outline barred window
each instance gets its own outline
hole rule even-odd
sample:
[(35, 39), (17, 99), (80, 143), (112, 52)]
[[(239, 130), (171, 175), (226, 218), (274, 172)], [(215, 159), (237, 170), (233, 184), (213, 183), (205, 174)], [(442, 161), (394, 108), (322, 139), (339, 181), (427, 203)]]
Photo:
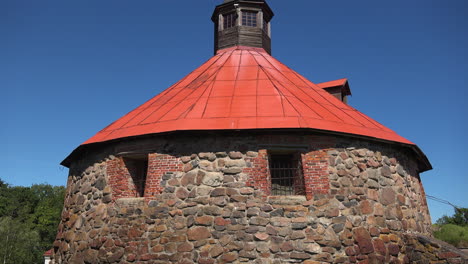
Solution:
[(301, 157), (299, 153), (294, 153), (292, 154), (286, 154), (270, 155), (270, 159), (269, 162), (270, 166), (271, 186), (271, 195), (305, 195), (305, 189), (302, 166)]
[(147, 176), (148, 164), (148, 160), (147, 156), (135, 156), (133, 157), (124, 157), (124, 162), (127, 169), (132, 179), (136, 192), (136, 197), (144, 197), (146, 181)]
[(257, 27), (257, 12), (249, 11), (242, 11), (242, 25), (244, 26)]
[(237, 14), (233, 12), (234, 13), (230, 13), (223, 15), (223, 29), (227, 29), (236, 26), (237, 18)]

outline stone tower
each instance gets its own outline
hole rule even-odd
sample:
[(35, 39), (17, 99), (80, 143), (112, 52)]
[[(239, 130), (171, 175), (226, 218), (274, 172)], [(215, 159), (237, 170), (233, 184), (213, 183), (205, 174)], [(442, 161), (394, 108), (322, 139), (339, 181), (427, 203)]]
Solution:
[(270, 21), (274, 14), (265, 1), (233, 0), (217, 6), (212, 17), (215, 27), (215, 55), (197, 69), (169, 88), (105, 128), (74, 150), (62, 163), (70, 169), (65, 204), (54, 248), (54, 263), (335, 263), (386, 263), (402, 263), (410, 260), (416, 244), (414, 236), (430, 235), (430, 218), (419, 174), (432, 168), (429, 161), (416, 145), (348, 105), (345, 98), (351, 94), (346, 78), (316, 85), (271, 56)]

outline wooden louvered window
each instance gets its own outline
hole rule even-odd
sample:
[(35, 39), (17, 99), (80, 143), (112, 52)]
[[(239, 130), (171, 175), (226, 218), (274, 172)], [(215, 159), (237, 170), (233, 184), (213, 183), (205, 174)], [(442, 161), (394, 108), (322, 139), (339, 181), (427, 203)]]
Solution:
[(269, 163), (271, 180), (271, 195), (305, 195), (305, 189), (301, 157), (300, 153), (291, 153), (289, 154), (274, 154), (270, 155), (269, 159)]
[(124, 157), (125, 165), (132, 179), (134, 187), (135, 193), (135, 197), (144, 197), (147, 174), (148, 168), (148, 160), (147, 156), (134, 156), (130, 157)]

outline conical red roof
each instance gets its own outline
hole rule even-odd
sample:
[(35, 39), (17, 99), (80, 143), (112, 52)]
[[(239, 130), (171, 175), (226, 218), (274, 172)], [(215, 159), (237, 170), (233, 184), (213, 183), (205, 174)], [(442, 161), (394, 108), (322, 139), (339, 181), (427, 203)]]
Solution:
[(262, 49), (247, 47), (235, 47), (222, 50), (200, 67), (172, 86), (102, 130), (83, 144), (88, 144), (135, 136), (174, 131), (205, 130), (273, 129), (282, 128), (305, 128), (352, 134), (408, 144), (414, 144), (346, 104), (278, 61)]

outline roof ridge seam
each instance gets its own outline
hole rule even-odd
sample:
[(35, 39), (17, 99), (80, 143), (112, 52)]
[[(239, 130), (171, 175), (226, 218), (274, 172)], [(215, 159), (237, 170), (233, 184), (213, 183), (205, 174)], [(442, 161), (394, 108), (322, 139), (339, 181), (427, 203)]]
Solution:
[[(283, 66), (284, 66), (292, 72), (294, 73), (295, 71), (291, 69), (282, 63), (271, 56), (264, 56), (262, 55), (265, 59), (272, 67), (272, 69), (276, 70), (278, 72), (286, 79), (291, 82), (291, 84), (298, 88), (305, 94), (308, 96), (319, 105), (320, 105), (314, 98), (307, 93), (305, 92), (298, 86), (283, 74), (281, 70), (276, 67), (268, 58), (269, 57), (276, 61)], [(310, 107), (304, 102), (300, 96), (294, 96), (299, 100), (310, 110), (319, 116), (323, 119), (325, 118)], [(290, 91), (285, 85), (284, 88), (288, 90), (291, 94), (296, 95), (291, 91)], [(300, 113), (299, 110), (298, 113)]]
[[(228, 116), (231, 117), (232, 117), (232, 108), (234, 99), (235, 89), (236, 89), (239, 77), (241, 65), (242, 65), (242, 55), (244, 51), (245, 50), (241, 50), (241, 54), (239, 60), (238, 69), (236, 75), (236, 77), (234, 83), (234, 87), (232, 91), (230, 103), (229, 108), (229, 112)], [(236, 125), (237, 127), (237, 122)]]
[[(220, 60), (222, 56), (216, 56), (219, 58), (217, 58), (210, 64), (196, 77), (186, 85), (181, 88), (180, 91), (169, 99), (168, 102), (172, 100), (171, 99), (175, 97), (180, 93), (186, 88), (188, 87), (204, 74), (209, 69)], [(159, 117), (159, 119), (152, 122), (149, 123), (155, 123), (159, 121), (170, 112), (174, 109), (172, 108), (165, 113)], [(210, 78), (216, 74), (216, 72), (215, 72), (211, 75), (205, 80), (201, 83), (203, 84), (209, 80)], [(189, 94), (179, 101), (184, 101), (190, 94)], [(142, 122), (148, 118), (150, 117), (148, 115), (148, 117), (141, 121)], [(206, 63), (202, 64), (202, 66), (208, 62), (209, 62), (209, 59)], [(187, 78), (191, 73), (186, 76)], [(173, 120), (177, 120), (178, 118), (176, 119), (171, 119)], [(192, 72), (192, 73), (196, 71), (197, 70), (193, 71)]]
[[(159, 97), (163, 97), (163, 95), (167, 94), (175, 88), (197, 70), (195, 69), (186, 75), (180, 80), (176, 82), (171, 86), (167, 89), (163, 90), (162, 92), (158, 94), (154, 97), (150, 99), (142, 105), (152, 100), (155, 100), (148, 107), (144, 108), (141, 109), (134, 117), (130, 119), (119, 127), (121, 128), (130, 122), (134, 118), (154, 104), (161, 98), (157, 98)], [(202, 64), (202, 66), (209, 62), (211, 60), (217, 56), (213, 56), (207, 60)], [(219, 60), (219, 57), (218, 57), (207, 68), (208, 68), (212, 65), (218, 60)], [(139, 108), (137, 108), (124, 115), (125, 116), (138, 109)], [(138, 123), (140, 124), (145, 120), (148, 118), (145, 118)], [(156, 111), (158, 110), (156, 108), (149, 116)], [(113, 133), (111, 131), (106, 137), (108, 136)], [(172, 98), (177, 95), (177, 94), (172, 97)]]
[(212, 83), (211, 88), (209, 92), (207, 102), (206, 101), (205, 106), (201, 115), (201, 117), (204, 117), (208, 103), (211, 97), (210, 96), (213, 90), (214, 84), (216, 81), (217, 73), (218, 75), (220, 71), (223, 66), (225, 65), (232, 55), (234, 50), (233, 50), (231, 51), (230, 52), (228, 56), (227, 53), (229, 52), (227, 52), (222, 55), (225, 55), (226, 53), (227, 57), (225, 61), (224, 61), (222, 65), (220, 65), (215, 73), (216, 75), (214, 81)]
[[(331, 103), (330, 104), (330, 105), (335, 107), (339, 109), (338, 110), (343, 112), (344, 113), (349, 117), (350, 117), (357, 122), (363, 127), (367, 127), (366, 126), (347, 113), (343, 111), (338, 107), (334, 104), (327, 98), (321, 94), (319, 93), (316, 94), (319, 96), (320, 96), (325, 100)], [(308, 85), (307, 86), (311, 87), (313, 89), (321, 89), (318, 86), (309, 80), (306, 79), (310, 84)], [(344, 122), (347, 123), (349, 123), (344, 120), (331, 111), (325, 108), (323, 109), (325, 109), (332, 114)], [(294, 75), (296, 75), (296, 77), (299, 77), (299, 73), (291, 69)], [(308, 84), (302, 78), (298, 78), (302, 81), (306, 84)], [(289, 67), (283, 64), (286, 67), (290, 69)], [(298, 88), (302, 90), (299, 86)], [(316, 86), (318, 87), (314, 87), (314, 85)], [(283, 63), (279, 62), (280, 63), (282, 64)], [(305, 78), (304, 75), (303, 78)], [(311, 84), (312, 84), (312, 86), (310, 85)]]
[[(299, 74), (295, 71), (281, 62), (277, 60), (279, 64), (280, 64), (288, 69), (297, 77), (303, 82), (310, 88), (316, 92), (316, 95), (322, 97), (322, 98), (330, 103), (330, 107), (334, 107), (358, 123), (363, 127), (367, 127), (365, 125), (338, 107), (337, 106), (337, 105), (333, 103), (326, 97), (314, 90), (318, 90), (320, 89), (318, 86), (314, 88), (314, 84), (316, 86), (312, 81), (306, 80), (311, 84), (307, 85), (307, 83), (301, 78), (299, 78)], [(282, 75), (292, 83), (299, 89), (306, 94), (319, 105), (324, 109), (342, 121), (342, 122), (350, 124), (350, 123), (345, 120), (337, 115), (335, 113), (324, 107), (319, 103), (311, 96), (307, 93), (299, 86), (295, 84), (285, 75), (281, 73)], [(296, 97), (303, 103), (311, 110), (318, 114), (317, 112), (311, 109), (308, 105), (304, 103), (300, 97)], [(272, 57), (272, 59), (276, 59)]]
[[(298, 100), (318, 116), (320, 116), (323, 120), (324, 118), (324, 117), (308, 106), (300, 97), (295, 95), (286, 85), (281, 85), (284, 89), (288, 90), (288, 92), (295, 96)], [(266, 57), (262, 55), (268, 63), (272, 66), (272, 70), (274, 70), (278, 72), (279, 74), (283, 75), (283, 77), (287, 79), (285, 75), (281, 72), (281, 70), (275, 67)], [(271, 81), (273, 85), (274, 85), (276, 89), (280, 90), (277, 86), (276, 82), (269, 76), (272, 74), (267, 71), (265, 71), (266, 74)], [(301, 116), (300, 111), (294, 107), (299, 116)], [(315, 101), (319, 106), (320, 104), (311, 97), (311, 99)], [(298, 86), (291, 82), (291, 83), (297, 87), (299, 87)], [(291, 102), (290, 102), (293, 107), (295, 105)], [(303, 92), (306, 94), (308, 93)], [(283, 95), (286, 97), (288, 96)]]
[[(178, 92), (167, 101), (167, 102), (171, 101), (171, 99), (175, 97), (191, 84), (197, 80), (201, 76), (214, 64), (221, 58), (219, 57), (215, 60), (198, 75), (191, 81), (186, 85), (182, 87), (181, 88), (179, 92)], [(154, 122), (150, 122), (153, 123), (157, 122), (160, 120), (175, 108), (170, 108), (172, 109), (168, 109), (164, 114), (160, 116), (158, 120), (155, 120)], [(141, 125), (148, 117), (152, 116), (150, 114), (149, 116), (141, 121), (140, 122)], [(184, 78), (184, 79), (191, 75), (191, 74), (195, 72), (195, 70), (194, 70)], [(187, 94), (182, 101), (186, 99), (190, 94)], [(151, 113), (153, 113), (158, 110), (156, 110)], [(206, 80), (203, 82), (202, 83), (206, 82)], [(209, 62), (209, 61), (210, 60), (206, 61)], [(209, 79), (208, 77), (207, 81)]]
[[(296, 108), (289, 100), (284, 94), (276, 85), (271, 78), (269, 74), (258, 61), (257, 58), (256, 59), (254, 55), (254, 60), (256, 61), (259, 66), (259, 69), (263, 71), (265, 75), (272, 84), (273, 86), (276, 90), (281, 96), (281, 101), (283, 109), (283, 117), (286, 117), (283, 100), (283, 98), (287, 100), (289, 103), (294, 109), (298, 115), (299, 117), (300, 115), (300, 113)], [(259, 53), (267, 62), (271, 64), (263, 55), (264, 54)], [(272, 66), (274, 67), (273, 64)]]

